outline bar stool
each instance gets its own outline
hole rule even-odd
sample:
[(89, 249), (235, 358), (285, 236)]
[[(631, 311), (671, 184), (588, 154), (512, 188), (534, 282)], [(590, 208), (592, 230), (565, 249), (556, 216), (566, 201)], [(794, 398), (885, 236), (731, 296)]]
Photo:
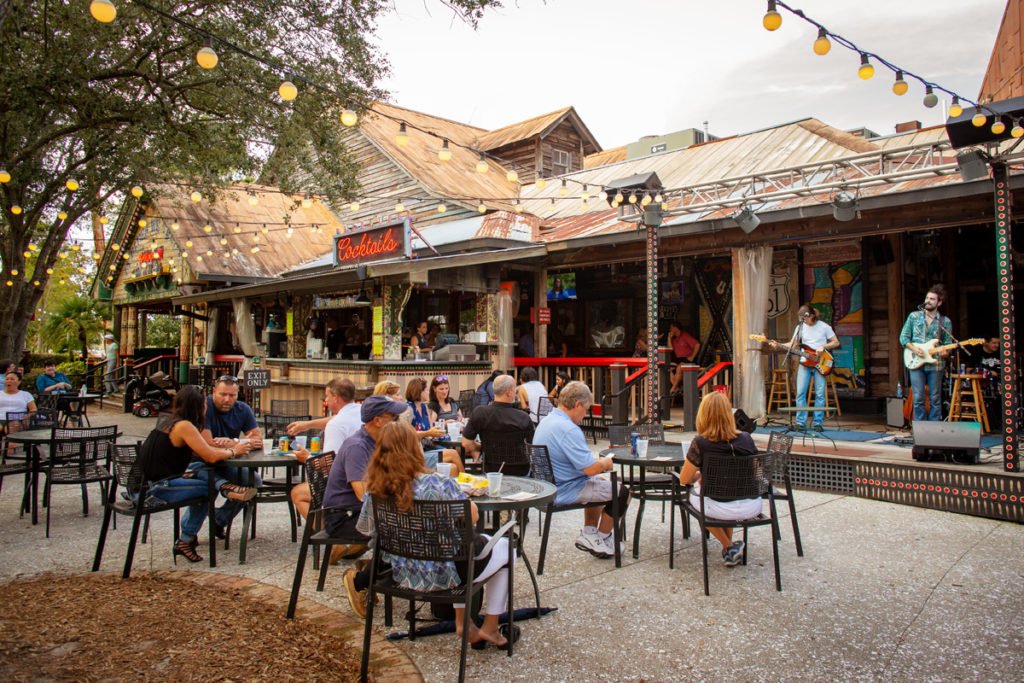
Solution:
[[(769, 398), (767, 406), (767, 413), (773, 412), (774, 408), (788, 406), (792, 404), (791, 390), (789, 378), (789, 372), (787, 368), (776, 368), (771, 371), (771, 380)], [(785, 395), (785, 403), (782, 398), (783, 392)]]
[[(971, 420), (979, 422), (986, 433), (990, 431), (987, 413), (982, 393), (981, 382), (984, 376), (980, 374), (953, 374), (954, 385), (949, 414), (947, 421), (958, 421)], [(969, 382), (969, 389), (965, 392), (962, 386)]]
[[(830, 373), (826, 378), (825, 400), (824, 407), (830, 407), (830, 392), (831, 394), (831, 400), (834, 404), (836, 417), (842, 416), (836, 385), (834, 373)], [(807, 398), (807, 405), (813, 405), (814, 389), (815, 384), (812, 380), (809, 384)]]

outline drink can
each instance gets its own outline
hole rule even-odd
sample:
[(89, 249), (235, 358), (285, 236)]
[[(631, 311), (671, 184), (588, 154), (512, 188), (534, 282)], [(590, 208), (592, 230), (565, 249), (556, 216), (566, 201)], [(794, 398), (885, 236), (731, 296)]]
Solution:
[(631, 433), (630, 440), (631, 438), (631, 452), (630, 450), (631, 455), (636, 455), (637, 451), (637, 442), (639, 438), (639, 433), (633, 432), (635, 433)]
[(290, 438), (287, 436), (280, 436), (279, 441), (278, 450), (283, 453), (288, 453), (290, 446)]
[(310, 453), (320, 453), (321, 449), (321, 437), (317, 436), (311, 437), (310, 448)]

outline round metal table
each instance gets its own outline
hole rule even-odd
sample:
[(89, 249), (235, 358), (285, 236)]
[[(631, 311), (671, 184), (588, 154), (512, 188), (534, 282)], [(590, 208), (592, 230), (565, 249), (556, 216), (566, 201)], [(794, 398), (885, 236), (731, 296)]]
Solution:
[[(289, 492), (292, 486), (292, 476), (293, 470), (301, 466), (293, 452), (285, 454), (275, 451), (268, 453), (261, 450), (254, 450), (247, 454), (218, 462), (218, 466), (243, 468), (246, 472), (246, 486), (253, 486), (255, 482), (255, 470), (264, 467), (284, 467), (286, 471), (286, 485)], [(245, 564), (246, 560), (247, 544), (257, 497), (244, 504), (243, 526), (239, 544), (239, 564)], [(214, 520), (209, 520), (210, 526), (214, 525)], [(296, 540), (294, 536), (295, 532), (293, 525), (293, 542)]]

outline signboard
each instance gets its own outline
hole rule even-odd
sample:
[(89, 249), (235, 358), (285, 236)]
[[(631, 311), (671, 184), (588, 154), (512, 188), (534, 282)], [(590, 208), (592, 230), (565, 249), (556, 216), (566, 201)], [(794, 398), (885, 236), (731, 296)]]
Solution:
[(405, 219), (369, 228), (342, 233), (334, 237), (334, 266), (352, 266), (364, 263), (411, 257), (411, 246), (409, 221)]
[(382, 306), (374, 306), (372, 310), (372, 345), (371, 352), (373, 358), (382, 359), (384, 354), (383, 308)]
[(246, 387), (252, 389), (261, 389), (269, 387), (271, 374), (269, 370), (246, 370), (243, 374), (243, 382)]
[(551, 309), (548, 307), (542, 307), (537, 309), (537, 324), (542, 324), (546, 325), (551, 323), (552, 316), (551, 315)]

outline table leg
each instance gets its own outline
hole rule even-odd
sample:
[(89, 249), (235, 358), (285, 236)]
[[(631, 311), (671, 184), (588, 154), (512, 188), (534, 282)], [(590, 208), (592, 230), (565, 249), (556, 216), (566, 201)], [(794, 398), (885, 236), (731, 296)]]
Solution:
[[(537, 618), (541, 618), (541, 607), (539, 593), (539, 587), (535, 573), (529, 560), (524, 550), (525, 525), (521, 515), (519, 521), (520, 534), (517, 540), (517, 549), (520, 557), (526, 565), (533, 587), (537, 609)], [(525, 513), (525, 509), (521, 512)]]
[[(239, 564), (245, 564), (246, 560), (247, 544), (249, 533), (251, 526), (253, 513), (255, 505), (255, 498), (244, 503), (242, 535), (240, 535), (239, 548)], [(246, 482), (245, 486), (254, 486), (255, 480), (253, 468), (244, 468), (246, 473), (245, 478)]]
[(513, 653), (514, 606), (513, 608), (514, 590), (514, 569), (513, 560), (516, 546), (518, 545), (518, 540), (515, 544), (511, 542), (507, 543), (508, 549), (508, 569), (509, 575), (508, 598), (508, 617), (507, 621), (508, 625), (508, 632), (506, 637), (508, 642), (507, 656), (511, 657)]
[(672, 481), (670, 506), (670, 541), (669, 564), (670, 569), (674, 569), (674, 523), (675, 509), (678, 492), (678, 481), (673, 470)]
[(633, 555), (634, 559), (639, 559), (639, 544), (641, 524), (646, 502), (646, 493), (645, 480), (646, 467), (640, 466), (640, 479), (639, 490), (635, 493), (638, 500), (638, 507), (635, 520), (633, 544)]
[(611, 474), (612, 493), (613, 531), (614, 556), (616, 569), (622, 567), (621, 556), (620, 543), (623, 533), (623, 529), (618, 501), (619, 499), (619, 489), (617, 473), (613, 468)]
[(38, 496), (39, 478), (41, 466), (38, 444), (30, 444), (26, 446), (26, 451), (31, 454), (31, 482), (30, 486), (31, 496), (31, 516), (33, 525), (38, 525)]

